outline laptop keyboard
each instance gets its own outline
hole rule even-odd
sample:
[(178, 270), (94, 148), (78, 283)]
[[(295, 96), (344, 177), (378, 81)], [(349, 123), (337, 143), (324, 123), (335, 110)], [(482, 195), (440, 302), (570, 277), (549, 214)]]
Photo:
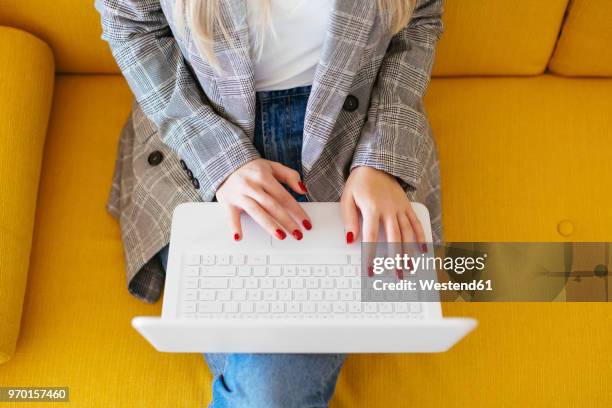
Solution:
[(361, 302), (360, 255), (322, 254), (187, 254), (183, 257), (179, 314), (183, 318), (203, 319), (214, 318), (241, 319), (273, 318), (318, 319), (344, 319), (393, 318), (421, 320), (425, 318), (423, 303), (417, 302)]

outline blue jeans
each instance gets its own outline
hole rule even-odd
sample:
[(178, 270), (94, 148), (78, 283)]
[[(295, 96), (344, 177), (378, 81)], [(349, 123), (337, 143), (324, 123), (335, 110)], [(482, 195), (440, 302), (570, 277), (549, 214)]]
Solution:
[[(333, 393), (338, 375), (346, 356), (338, 354), (220, 354), (204, 354), (206, 362), (214, 376), (211, 407), (254, 408), (303, 408), (326, 407)], [(306, 107), (311, 87), (300, 87), (289, 90), (258, 92), (256, 102), (256, 123), (254, 143), (263, 158), (281, 163), (302, 173), (301, 164), (302, 135)], [(168, 245), (159, 252), (162, 265), (166, 268), (168, 253)], [(304, 202), (304, 196), (291, 192), (296, 199)]]

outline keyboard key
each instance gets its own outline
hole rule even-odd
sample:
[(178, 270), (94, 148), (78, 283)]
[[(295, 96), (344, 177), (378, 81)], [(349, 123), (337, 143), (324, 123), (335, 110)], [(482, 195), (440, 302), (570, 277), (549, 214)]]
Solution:
[(267, 268), (264, 266), (254, 266), (252, 269), (253, 276), (259, 277), (263, 277), (266, 276), (267, 272)]
[(341, 289), (346, 289), (350, 288), (350, 281), (347, 279), (338, 279), (336, 282), (338, 288)]
[(195, 290), (186, 290), (183, 298), (184, 300), (191, 301), (197, 300), (197, 291)]
[(241, 302), (239, 306), (240, 308), (240, 312), (245, 313), (250, 313), (254, 312), (254, 303), (252, 302)]
[(316, 309), (316, 304), (312, 303), (302, 303), (302, 305), (301, 306), (304, 313), (315, 313)]
[(339, 295), (337, 291), (335, 290), (325, 290), (324, 293), (324, 299), (327, 301), (336, 301), (339, 299)]
[(248, 300), (255, 301), (261, 301), (263, 297), (262, 292), (261, 290), (250, 290), (247, 292), (247, 296)]
[(232, 299), (238, 301), (242, 301), (246, 300), (247, 296), (247, 291), (242, 289), (240, 290), (236, 290), (232, 292)]
[(244, 286), (244, 279), (237, 278), (234, 278), (230, 279), (230, 288), (235, 289), (242, 289)]
[(362, 308), (362, 304), (359, 302), (352, 302), (348, 304), (348, 308), (350, 313), (361, 313)]
[(185, 264), (188, 265), (200, 265), (201, 259), (200, 255), (198, 254), (185, 254), (184, 259)]
[(223, 290), (219, 291), (218, 290), (216, 294), (217, 300), (223, 301), (227, 301), (231, 300), (231, 291)]
[(216, 259), (215, 255), (203, 255), (202, 258), (201, 264), (204, 265), (214, 265), (216, 260)]
[(360, 265), (361, 263), (361, 255), (359, 254), (352, 254), (348, 257), (350, 258), (350, 264), (353, 265)]
[(322, 302), (317, 304), (317, 311), (320, 313), (330, 313), (331, 311), (331, 304), (328, 302)]
[(347, 307), (346, 303), (342, 303), (336, 302), (334, 303), (333, 304), (332, 309), (334, 313), (346, 313), (347, 309)]
[(384, 314), (391, 313), (392, 313), (392, 305), (391, 303), (383, 302), (378, 305), (378, 308), (381, 313), (386, 313)]
[(249, 255), (247, 259), (247, 263), (250, 265), (266, 265), (267, 263), (267, 256), (265, 255)]
[(229, 283), (227, 278), (200, 278), (199, 280), (200, 282), (199, 287), (203, 289), (225, 289), (228, 287), (228, 283)]
[(261, 303), (256, 303), (255, 307), (255, 311), (258, 313), (268, 313), (270, 309), (270, 307), (269, 303), (265, 302), (259, 302)]
[(319, 287), (319, 279), (317, 278), (309, 278), (305, 280), (305, 285), (307, 289), (315, 289)]
[(212, 302), (199, 302), (197, 308), (199, 313), (202, 313), (206, 314), (211, 313), (221, 313), (222, 311), (222, 303)]
[(402, 303), (394, 303), (394, 308), (396, 313), (404, 313), (408, 312), (408, 304), (404, 302), (400, 302)]
[(260, 284), (261, 288), (266, 289), (270, 289), (274, 287), (274, 280), (271, 278), (266, 277), (261, 279), (260, 280)]
[(239, 304), (236, 302), (228, 302), (223, 304), (223, 311), (226, 313), (237, 313), (239, 310)]
[(421, 313), (422, 311), (422, 307), (421, 303), (410, 303), (410, 312), (413, 313)]
[(312, 274), (313, 276), (322, 277), (326, 276), (326, 270), (325, 266), (316, 265), (318, 266), (312, 266)]
[(238, 276), (242, 277), (246, 277), (251, 276), (251, 267), (249, 266), (242, 266), (238, 267)]
[(222, 265), (229, 265), (230, 263), (231, 258), (230, 255), (219, 255), (217, 258), (217, 264)]
[(235, 265), (245, 265), (246, 261), (246, 255), (242, 255), (242, 254), (240, 255), (233, 255), (232, 258), (232, 264)]
[(377, 311), (377, 303), (373, 302), (368, 302), (364, 303), (364, 311), (367, 313), (376, 313)]
[(259, 280), (256, 278), (247, 278), (245, 281), (245, 287), (248, 289), (255, 289), (259, 287)]
[(341, 276), (342, 272), (341, 267), (335, 265), (333, 266), (328, 267), (328, 276), (335, 277)]
[(353, 291), (351, 290), (342, 290), (340, 291), (339, 292), (341, 301), (352, 301), (353, 299)]
[(285, 289), (289, 288), (289, 281), (287, 278), (281, 277), (283, 278), (277, 278), (275, 281), (276, 285), (274, 286), (279, 289)]
[(284, 303), (280, 302), (273, 302), (271, 306), (271, 312), (274, 313), (282, 313), (285, 311), (285, 307)]
[(305, 290), (296, 290), (294, 293), (295, 300), (298, 301), (304, 301), (308, 300), (308, 292)]
[(324, 278), (322, 279), (321, 280), (321, 287), (324, 289), (330, 289), (334, 288), (335, 284), (334, 279), (328, 278)]
[(361, 287), (361, 283), (360, 278), (351, 278), (351, 287), (354, 289), (360, 289)]
[(182, 311), (185, 313), (192, 313), (196, 311), (196, 303), (187, 301), (188, 302), (183, 302), (183, 307)]
[(296, 302), (291, 302), (287, 304), (287, 312), (290, 313), (299, 313), (300, 311), (300, 303)]
[(278, 296), (279, 300), (284, 301), (291, 301), (292, 297), (292, 291), (290, 290), (281, 290), (278, 292)]
[(230, 277), (235, 276), (236, 272), (236, 267), (232, 266), (209, 266), (201, 268), (201, 275), (208, 277)]
[(319, 290), (313, 290), (309, 292), (311, 302), (312, 301), (322, 301), (323, 299), (323, 291)]
[(288, 266), (283, 266), (283, 275), (286, 277), (293, 277), (297, 275), (297, 267), (294, 265), (286, 265)]
[(198, 295), (198, 299), (202, 301), (214, 301), (216, 296), (216, 294), (215, 290), (200, 290)]
[(293, 289), (300, 289), (304, 288), (304, 279), (302, 278), (291, 278), (290, 281), (290, 287)]
[(281, 276), (282, 268), (279, 266), (272, 266), (268, 268), (268, 276), (274, 277), (278, 277)]
[(299, 266), (297, 272), (298, 276), (303, 277), (307, 277), (311, 275), (311, 268), (308, 266)]
[(185, 268), (185, 276), (190, 277), (198, 277), (200, 273), (200, 269), (199, 266), (190, 266)]
[(190, 278), (185, 280), (185, 288), (188, 289), (197, 289), (198, 287), (198, 279), (196, 278)]
[(263, 299), (266, 301), (276, 301), (277, 299), (277, 295), (276, 291), (272, 289), (268, 289), (263, 291)]
[(301, 253), (299, 254), (274, 254), (269, 256), (269, 263), (272, 265), (299, 264), (324, 265), (343, 265), (348, 263), (347, 255), (337, 254), (323, 254), (319, 253), (315, 254), (307, 254)]

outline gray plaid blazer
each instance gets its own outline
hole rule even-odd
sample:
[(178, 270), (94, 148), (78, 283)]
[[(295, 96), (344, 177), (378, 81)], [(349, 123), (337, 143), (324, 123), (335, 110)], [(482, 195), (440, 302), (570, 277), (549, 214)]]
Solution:
[[(164, 279), (164, 271), (156, 254), (169, 240), (172, 210), (181, 202), (212, 201), (218, 187), (228, 175), (249, 161), (261, 156), (252, 144), (255, 121), (254, 71), (250, 52), (245, 0), (220, 0), (221, 21), (227, 31), (227, 38), (216, 26), (214, 51), (223, 69), (222, 74), (215, 72), (199, 52), (188, 28), (183, 36), (176, 34), (172, 16), (174, 0), (95, 0), (103, 28), (102, 38), (108, 42), (113, 54), (135, 97), (132, 111), (121, 133), (115, 170), (107, 209), (120, 223), (127, 267), (127, 280), (130, 293), (150, 303), (159, 298)], [(418, 0), (412, 19), (404, 29), (393, 37), (382, 28), (376, 0), (329, 0), (335, 2), (306, 112), (302, 156), (304, 179), (311, 201), (338, 201), (350, 170), (357, 166), (370, 166), (396, 176), (412, 200), (424, 203), (431, 213), (434, 238), (438, 242), (442, 238), (438, 160), (422, 99), (429, 82), (436, 44), (442, 32), (442, 0)]]

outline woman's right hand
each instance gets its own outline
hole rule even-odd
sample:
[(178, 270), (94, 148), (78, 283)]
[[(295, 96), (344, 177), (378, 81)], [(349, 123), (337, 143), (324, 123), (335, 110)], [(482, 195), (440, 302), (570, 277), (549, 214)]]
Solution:
[(217, 201), (225, 207), (234, 240), (239, 240), (243, 237), (240, 219), (242, 210), (248, 214), (269, 233), (280, 240), (285, 239), (288, 231), (297, 241), (303, 238), (302, 227), (309, 231), (312, 227), (310, 219), (295, 199), (285, 188), (281, 183), (285, 184), (300, 195), (307, 192), (298, 172), (279, 163), (263, 159), (255, 159), (242, 166), (228, 177), (217, 190), (216, 195)]

